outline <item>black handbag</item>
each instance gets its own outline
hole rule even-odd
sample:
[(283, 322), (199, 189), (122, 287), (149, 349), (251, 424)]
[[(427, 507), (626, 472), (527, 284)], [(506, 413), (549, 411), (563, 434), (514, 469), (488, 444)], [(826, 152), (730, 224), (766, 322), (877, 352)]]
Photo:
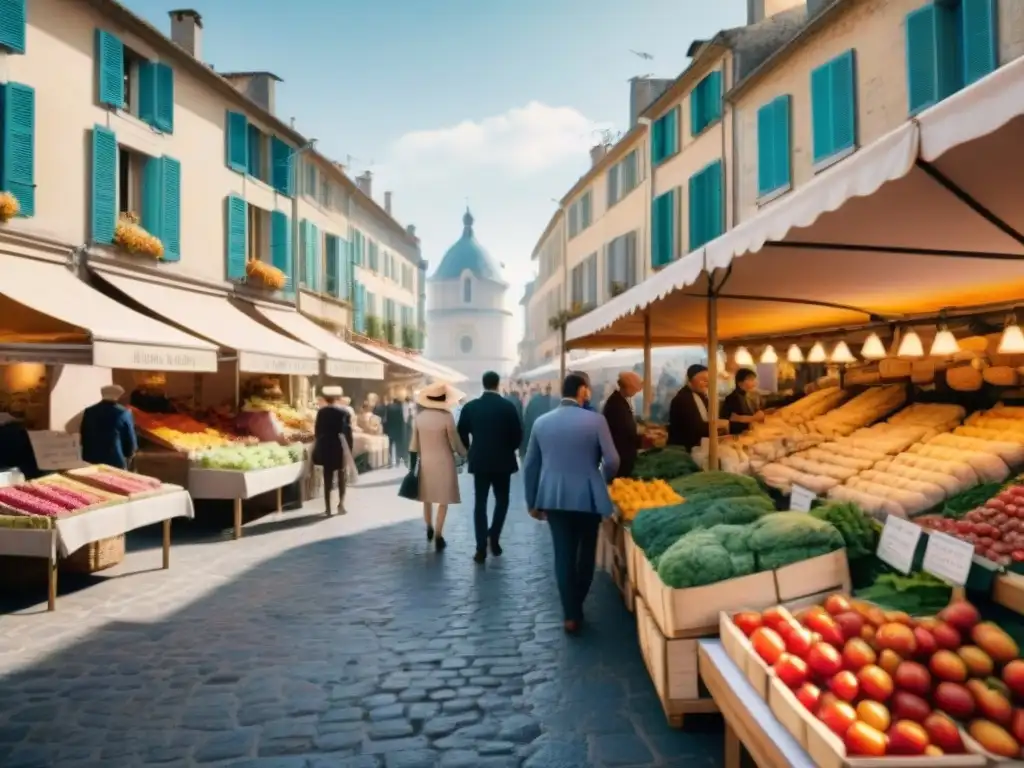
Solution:
[(419, 497), (418, 457), (416, 453), (410, 453), (409, 456), (410, 467), (409, 471), (403, 479), (400, 485), (398, 492), (399, 497), (411, 500), (418, 501)]

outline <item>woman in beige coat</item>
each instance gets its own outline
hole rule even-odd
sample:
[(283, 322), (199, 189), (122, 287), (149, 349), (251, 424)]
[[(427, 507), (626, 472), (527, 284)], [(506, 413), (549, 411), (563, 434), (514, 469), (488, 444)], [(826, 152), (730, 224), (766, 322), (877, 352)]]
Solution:
[[(468, 451), (460, 440), (451, 411), (463, 396), (461, 392), (440, 381), (421, 390), (415, 398), (420, 410), (414, 420), (409, 451), (417, 454), (419, 466), (418, 477), (419, 500), (423, 502), (423, 512), (428, 541), (434, 540), (436, 551), (442, 551), (446, 546), (443, 531), (448, 505), (461, 503), (454, 453), (466, 457)], [(438, 505), (435, 531), (433, 512), (434, 503)]]

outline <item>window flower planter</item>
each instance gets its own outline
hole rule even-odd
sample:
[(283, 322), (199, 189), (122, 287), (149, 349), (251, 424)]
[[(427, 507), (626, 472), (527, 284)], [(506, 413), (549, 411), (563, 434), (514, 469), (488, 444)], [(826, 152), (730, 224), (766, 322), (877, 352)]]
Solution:
[(138, 215), (131, 212), (121, 214), (116, 224), (114, 236), (114, 244), (128, 253), (147, 256), (155, 260), (161, 260), (164, 255), (164, 248), (161, 240), (144, 229), (138, 222)]

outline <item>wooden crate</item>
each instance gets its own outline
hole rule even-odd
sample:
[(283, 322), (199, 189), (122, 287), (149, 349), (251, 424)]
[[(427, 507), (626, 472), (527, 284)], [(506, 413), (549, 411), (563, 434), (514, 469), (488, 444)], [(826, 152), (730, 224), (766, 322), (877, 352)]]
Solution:
[(694, 639), (673, 639), (665, 637), (660, 631), (643, 598), (637, 596), (635, 605), (641, 653), (659, 699), (672, 727), (682, 728), (686, 714), (717, 711), (717, 707), (701, 683), (698, 667), (698, 641)]
[(851, 589), (851, 582), (847, 557), (845, 548), (832, 553), (789, 565), (774, 571), (778, 602), (786, 603), (810, 596), (838, 591), (849, 593)]
[(727, 654), (730, 658), (744, 674), (747, 680), (761, 698), (767, 700), (769, 684), (773, 676), (772, 670), (757, 654), (749, 641), (730, 619), (733, 612), (727, 613), (723, 611), (720, 615), (720, 637)]
[(633, 584), (637, 585), (639, 581), (637, 557), (644, 557), (643, 554), (636, 545), (633, 540), (630, 529), (626, 528), (623, 532), (624, 550), (624, 555), (626, 562), (628, 576)]

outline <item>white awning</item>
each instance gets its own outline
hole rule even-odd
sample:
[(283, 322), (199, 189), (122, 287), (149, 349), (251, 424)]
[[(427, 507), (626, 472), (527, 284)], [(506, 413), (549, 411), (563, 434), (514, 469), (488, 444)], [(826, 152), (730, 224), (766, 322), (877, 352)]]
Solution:
[(390, 364), (401, 367), (432, 379), (442, 380), (455, 384), (467, 379), (456, 372), (445, 372), (421, 356), (400, 353), (389, 348), (366, 343), (361, 344), (357, 343), (356, 346), (370, 354), (375, 356)]
[(229, 350), (237, 352), (239, 370), (246, 373), (256, 373), (286, 375), (316, 375), (319, 371), (319, 354), (317, 350), (274, 332), (233, 306), (225, 296), (193, 290), (188, 290), (101, 271), (102, 278), (141, 306), (177, 325), (185, 328)]
[(419, 361), (429, 367), (437, 371), (437, 375), (448, 383), (459, 383), (467, 381), (469, 378), (450, 367), (429, 359), (420, 356)]
[(253, 304), (255, 310), (274, 325), (291, 336), (321, 352), (324, 356), (324, 372), (328, 377), (342, 378), (384, 380), (384, 364), (379, 360), (350, 345), (300, 313), (291, 309), (275, 308)]
[[(91, 363), (98, 367), (142, 370), (212, 372), (217, 370), (217, 349), (214, 345), (137, 312), (100, 293), (78, 278), (65, 265), (0, 253), (0, 294), (42, 315), (83, 331), (91, 339)], [(0, 328), (14, 328), (18, 320), (4, 312), (0, 320)], [(45, 344), (34, 345), (41, 359), (45, 359)]]
[(751, 219), (568, 326), (567, 338), (575, 348), (639, 346), (644, 341), (644, 309), (650, 316), (652, 345), (698, 343), (706, 339), (709, 271), (714, 272), (719, 338), (724, 342), (825, 329), (855, 328), (870, 321), (894, 322), (947, 309), (1011, 304), (1024, 298), (1024, 155), (1024, 59), (1016, 60), (830, 168)]
[(530, 381), (539, 379), (556, 377), (560, 368), (560, 362), (556, 361), (543, 364), (520, 374), (516, 378), (526, 381)]

